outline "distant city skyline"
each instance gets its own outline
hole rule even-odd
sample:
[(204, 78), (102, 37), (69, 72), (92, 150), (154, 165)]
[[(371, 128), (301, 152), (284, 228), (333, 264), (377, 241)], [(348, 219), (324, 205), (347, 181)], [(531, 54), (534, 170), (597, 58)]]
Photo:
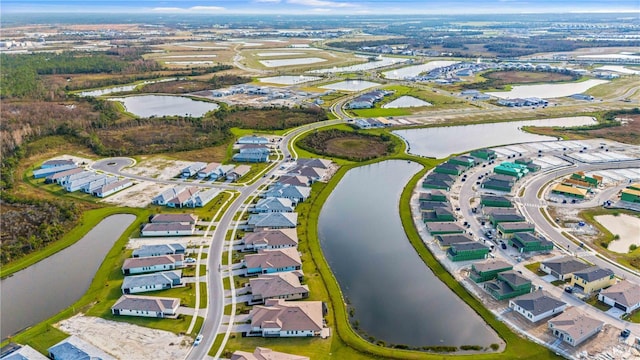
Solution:
[(0, 6), (0, 13), (45, 12), (74, 13), (93, 12), (115, 13), (186, 14), (258, 14), (281, 15), (339, 15), (442, 14), (485, 14), (583, 12), (619, 12), (640, 14), (640, 0), (634, 0), (538, 0), (534, 1), (530, 0), (453, 0), (449, 1), (435, 0), (402, 0), (398, 1), (380, 0), (230, 0), (198, 1), (194, 0), (174, 1), (141, 0), (137, 1), (113, 0), (109, 1), (52, 0), (3, 0)]

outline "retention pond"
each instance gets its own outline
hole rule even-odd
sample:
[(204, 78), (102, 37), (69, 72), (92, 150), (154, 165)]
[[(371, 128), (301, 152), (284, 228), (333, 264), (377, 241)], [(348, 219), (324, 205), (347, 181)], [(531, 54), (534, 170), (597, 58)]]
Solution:
[(3, 339), (23, 329), (36, 324), (47, 319), (76, 302), (88, 289), (92, 280), (106, 255), (123, 232), (132, 224), (136, 217), (128, 214), (119, 214), (107, 217), (91, 230), (75, 244), (7, 278), (1, 280), (0, 307), (1, 337)]
[(324, 254), (339, 283), (345, 298), (355, 311), (352, 319), (365, 333), (389, 344), (404, 344), (412, 347), (444, 345), (448, 346), (479, 345), (486, 347), (501, 341), (493, 330), (465, 303), (437, 278), (420, 258), (406, 236), (399, 215), (399, 198), (406, 183), (422, 167), (418, 164), (401, 161), (386, 161), (353, 169), (346, 174), (329, 197), (322, 209), (319, 220), (319, 237)]

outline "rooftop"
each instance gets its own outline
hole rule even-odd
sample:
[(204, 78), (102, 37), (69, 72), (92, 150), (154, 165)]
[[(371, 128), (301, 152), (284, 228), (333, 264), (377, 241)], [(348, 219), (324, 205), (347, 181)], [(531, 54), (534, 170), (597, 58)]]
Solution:
[(299, 254), (297, 248), (290, 247), (292, 248), (275, 249), (271, 250), (259, 250), (258, 254), (246, 255), (244, 261), (247, 268), (260, 268), (264, 269), (269, 268), (283, 268), (295, 266), (301, 266), (302, 262)]
[(587, 195), (587, 189), (577, 188), (571, 186), (560, 184), (555, 185), (552, 190), (555, 191), (571, 194), (583, 196)]
[(174, 264), (174, 263), (183, 261), (184, 255), (181, 254), (177, 255), (169, 255), (157, 256), (145, 257), (131, 258), (125, 259), (124, 263), (122, 267), (122, 270), (142, 267), (146, 267), (169, 264)]
[(142, 275), (130, 276), (125, 276), (121, 288), (124, 289), (128, 289), (148, 286), (152, 286), (166, 284), (173, 284), (176, 280), (180, 283), (181, 275), (181, 271), (180, 270), (176, 271), (168, 271)]
[(506, 268), (510, 268), (513, 266), (512, 265), (504, 261), (500, 260), (489, 260), (482, 262), (475, 263), (471, 266), (478, 272), (487, 272)]
[(534, 315), (542, 314), (554, 309), (564, 306), (566, 303), (556, 299), (544, 290), (538, 290), (533, 292), (520, 296), (511, 301), (513, 302), (525, 310), (530, 312)]
[(114, 360), (116, 359), (84, 340), (74, 335), (65, 339), (48, 349), (48, 351), (52, 356), (52, 358), (64, 360)]
[(250, 233), (246, 233), (243, 239), (245, 244), (267, 244), (273, 246), (280, 246), (287, 245), (296, 246), (298, 243), (297, 229), (278, 229), (276, 230), (266, 230)]
[(294, 355), (280, 352), (274, 351), (270, 349), (261, 347), (256, 347), (253, 353), (238, 350), (233, 353), (230, 360), (309, 360), (309, 358), (305, 356)]
[(251, 323), (252, 327), (268, 328), (279, 328), (283, 331), (304, 331), (306, 330), (319, 331), (323, 330), (323, 311), (322, 302), (318, 301), (310, 301), (288, 302), (282, 299), (266, 300), (265, 306), (257, 305), (251, 311)]
[(542, 266), (543, 265), (549, 268), (555, 272), (562, 275), (567, 274), (573, 273), (579, 271), (589, 268), (591, 265), (585, 263), (575, 258), (566, 256), (567, 257), (563, 257), (542, 262)]
[(252, 294), (258, 294), (263, 298), (268, 298), (309, 291), (308, 285), (301, 285), (298, 275), (297, 275), (292, 272), (280, 272), (282, 273), (260, 275), (258, 278), (250, 279), (250, 285)]
[(600, 294), (614, 300), (616, 302), (624, 305), (628, 307), (631, 307), (639, 303), (640, 303), (640, 286), (631, 282), (624, 280), (604, 290), (601, 290)]
[(553, 325), (553, 328), (562, 331), (566, 333), (575, 340), (583, 338), (586, 334), (590, 334), (595, 329), (602, 326), (603, 322), (589, 317), (585, 314), (578, 311), (575, 307), (571, 307), (560, 315), (548, 321), (548, 323)]
[(604, 269), (597, 266), (593, 266), (583, 270), (574, 272), (574, 276), (576, 276), (588, 282), (590, 282), (604, 278), (614, 276), (614, 272), (609, 269)]
[(170, 309), (173, 309), (178, 307), (180, 303), (180, 299), (176, 298), (166, 298), (149, 296), (131, 295), (122, 295), (110, 309), (127, 310), (133, 310), (144, 311), (161, 312), (163, 313)]

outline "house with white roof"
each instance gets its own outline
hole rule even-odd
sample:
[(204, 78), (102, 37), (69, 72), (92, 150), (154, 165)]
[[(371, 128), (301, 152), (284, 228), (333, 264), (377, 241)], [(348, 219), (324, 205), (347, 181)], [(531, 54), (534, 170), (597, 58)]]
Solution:
[(163, 192), (152, 199), (152, 204), (159, 205), (163, 206), (167, 204), (168, 201), (174, 198), (180, 194), (182, 192), (186, 190), (186, 186), (177, 186), (172, 188), (171, 188), (164, 191)]
[(259, 200), (256, 204), (249, 212), (256, 213), (284, 212), (291, 212), (295, 211), (293, 203), (291, 199), (281, 198), (276, 198), (271, 197), (265, 198)]
[(183, 265), (184, 258), (184, 254), (178, 254), (174, 255), (169, 255), (146, 257), (131, 258), (125, 259), (124, 263), (121, 269), (124, 275), (150, 273), (160, 271), (175, 270)]
[(181, 176), (186, 178), (191, 177), (195, 175), (200, 171), (207, 167), (207, 163), (201, 162), (195, 162), (184, 168), (181, 173), (183, 175)]
[(255, 231), (269, 229), (275, 229), (294, 228), (297, 226), (298, 214), (293, 212), (285, 213), (281, 213), (263, 213), (250, 215), (246, 226), (246, 230), (251, 231)]
[(125, 276), (121, 288), (123, 294), (131, 294), (147, 292), (170, 289), (174, 287), (182, 285), (181, 278), (181, 273), (180, 269), (175, 271), (169, 271), (147, 274), (131, 276)]
[(297, 204), (304, 201), (309, 197), (311, 192), (311, 188), (307, 187), (294, 186), (288, 185), (275, 184), (269, 189), (261, 194), (260, 197), (266, 198), (270, 197), (279, 198), (286, 198), (291, 200)]
[(561, 313), (567, 306), (567, 304), (555, 298), (542, 289), (523, 295), (509, 301), (509, 307), (526, 318), (529, 322), (536, 322), (554, 315)]
[(253, 353), (238, 350), (233, 353), (230, 360), (308, 360), (311, 358), (304, 356), (294, 355), (281, 352), (274, 351), (268, 348), (260, 347), (256, 347)]

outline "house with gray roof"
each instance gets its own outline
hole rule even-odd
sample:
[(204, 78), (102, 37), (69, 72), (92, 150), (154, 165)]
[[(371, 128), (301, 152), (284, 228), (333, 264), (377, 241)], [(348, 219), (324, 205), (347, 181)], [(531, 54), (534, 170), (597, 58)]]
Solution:
[(233, 353), (230, 360), (309, 360), (309, 357), (290, 354), (274, 351), (268, 348), (260, 347), (256, 347), (253, 353), (238, 350)]
[(300, 166), (303, 166), (315, 168), (328, 169), (330, 166), (332, 162), (330, 160), (317, 158), (299, 158), (296, 160), (296, 164)]
[(194, 162), (182, 170), (181, 175), (186, 178), (191, 177), (195, 175), (200, 171), (206, 168), (207, 167), (207, 163), (201, 162)]
[(49, 360), (49, 359), (28, 345), (9, 344), (10, 348), (7, 352), (5, 347), (2, 348), (2, 352), (0, 355), (0, 360)]
[(174, 208), (181, 208), (186, 207), (189, 202), (191, 202), (194, 197), (200, 192), (200, 188), (196, 187), (188, 187), (183, 191), (173, 198), (166, 202), (166, 206)]
[(45, 182), (46, 184), (57, 183), (59, 183), (60, 179), (68, 177), (68, 176), (81, 173), (86, 171), (82, 168), (75, 167), (77, 168), (73, 168), (59, 172), (54, 173), (47, 176), (46, 175)]
[(281, 212), (292, 212), (295, 210), (291, 199), (281, 198), (276, 198), (270, 197), (268, 198), (264, 198), (259, 200), (256, 204), (251, 210), (252, 213), (258, 213)]
[(237, 181), (241, 178), (249, 173), (251, 169), (251, 167), (247, 165), (239, 165), (232, 170), (228, 172), (227, 172), (226, 176), (227, 180), (233, 181)]
[(141, 257), (158, 256), (168, 255), (185, 254), (186, 249), (182, 244), (176, 243), (170, 244), (143, 245), (139, 248), (134, 250), (132, 254), (133, 258)]
[(103, 186), (93, 191), (92, 195), (102, 198), (110, 195), (121, 190), (129, 187), (135, 184), (129, 179), (122, 179), (124, 180), (117, 181)]
[(111, 308), (112, 313), (113, 315), (145, 317), (162, 318), (176, 318), (178, 308), (180, 305), (180, 298), (168, 298), (147, 296), (135, 295), (122, 295)]
[(249, 276), (253, 275), (292, 271), (301, 269), (302, 264), (300, 256), (296, 248), (281, 248), (283, 249), (265, 250), (259, 250), (257, 254), (247, 255), (245, 257), (242, 261), (243, 266), (245, 269), (245, 275)]
[(586, 294), (614, 285), (616, 282), (615, 274), (612, 270), (605, 268), (601, 268), (597, 266), (593, 266), (584, 270), (574, 272), (573, 276), (571, 279), (571, 285), (580, 289)]
[(472, 238), (465, 234), (454, 234), (450, 235), (437, 235), (434, 237), (438, 244), (441, 249), (445, 250), (451, 246), (455, 244), (470, 242), (474, 242), (473, 238)]
[[(70, 182), (87, 177), (95, 175), (95, 173), (93, 172), (82, 169), (82, 171), (81, 172), (73, 173), (69, 175), (63, 177), (59, 177), (56, 179), (56, 183), (62, 186), (66, 186)], [(76, 169), (72, 169), (71, 171), (75, 170)]]
[(624, 280), (620, 282), (600, 291), (598, 295), (598, 300), (606, 304), (624, 311), (625, 313), (630, 314), (635, 310), (640, 308), (640, 286), (627, 280)]
[(184, 255), (180, 254), (174, 255), (167, 255), (147, 257), (131, 258), (125, 259), (122, 269), (124, 275), (148, 273), (160, 271), (174, 270), (183, 265)]
[(246, 227), (248, 231), (253, 231), (269, 229), (277, 229), (294, 228), (297, 226), (298, 214), (293, 212), (289, 213), (267, 213), (253, 214), (249, 216)]
[(487, 292), (497, 300), (501, 300), (513, 298), (531, 292), (532, 288), (531, 281), (515, 271), (511, 270), (499, 273), (496, 280), (485, 282), (484, 287)]
[(566, 303), (555, 298), (545, 291), (541, 289), (536, 291), (523, 295), (509, 301), (509, 307), (526, 318), (529, 322), (537, 322), (541, 320), (560, 313), (567, 307)]
[(143, 226), (141, 230), (141, 236), (148, 237), (181, 236), (189, 236), (194, 234), (195, 228), (194, 224), (180, 223), (175, 222), (173, 223), (148, 223)]
[(172, 188), (171, 188), (164, 191), (163, 192), (152, 199), (152, 204), (159, 205), (163, 206), (167, 204), (168, 201), (174, 198), (180, 194), (182, 192), (186, 190), (186, 186), (177, 186)]
[(38, 169), (33, 171), (33, 177), (36, 179), (41, 178), (45, 178), (52, 175), (73, 169), (77, 168), (78, 167), (74, 164), (70, 165), (67, 165), (54, 167), (44, 168)]
[(276, 184), (269, 189), (265, 192), (264, 192), (259, 196), (266, 198), (268, 197), (285, 198), (289, 199), (296, 203), (303, 202), (310, 196), (311, 188), (307, 187), (303, 187), (287, 185), (280, 185)]
[(51, 347), (47, 350), (49, 358), (56, 360), (115, 360), (117, 359), (84, 340), (74, 335), (72, 335)]
[(579, 345), (589, 338), (601, 331), (604, 325), (604, 322), (594, 319), (579, 311), (575, 307), (571, 307), (556, 317), (548, 321), (548, 326), (554, 336), (574, 347)]
[(90, 182), (81, 187), (81, 190), (85, 193), (91, 194), (96, 190), (104, 186), (115, 182), (118, 181), (118, 178), (114, 176), (106, 176)]
[(195, 224), (197, 221), (197, 216), (193, 214), (157, 214), (150, 217), (149, 222), (152, 223), (178, 223)]
[(50, 168), (57, 168), (67, 166), (74, 166), (77, 164), (71, 159), (53, 159), (42, 162), (41, 169)]
[(74, 192), (80, 190), (85, 186), (95, 181), (98, 181), (106, 178), (108, 175), (101, 174), (91, 173), (91, 175), (86, 177), (81, 177), (83, 178), (73, 180), (66, 183), (65, 188), (68, 192)]
[(305, 337), (320, 336), (325, 327), (323, 305), (321, 301), (307, 301), (289, 302), (282, 299), (270, 299), (265, 302), (265, 305), (258, 305), (254, 306), (250, 313), (251, 325), (251, 330), (245, 335), (250, 336), (277, 337)]
[(240, 242), (244, 245), (243, 251), (257, 251), (263, 249), (276, 249), (292, 247), (297, 247), (298, 241), (297, 231), (295, 228), (289, 229), (263, 230), (255, 232), (247, 232)]
[(277, 182), (278, 184), (295, 186), (308, 187), (311, 185), (312, 181), (311, 179), (305, 176), (293, 175), (284, 175), (279, 178)]
[(294, 300), (307, 298), (309, 295), (309, 289), (307, 285), (301, 285), (298, 275), (291, 272), (279, 272), (281, 273), (259, 275), (258, 278), (250, 279), (249, 284), (250, 292), (252, 295), (250, 303), (253, 304), (262, 303), (266, 300), (271, 299), (277, 299)]
[(202, 190), (197, 193), (188, 200), (185, 205), (192, 208), (199, 207), (203, 207), (216, 197), (222, 190), (215, 188), (210, 188), (212, 189)]
[(174, 287), (182, 285), (181, 278), (181, 270), (177, 270), (175, 271), (169, 271), (133, 276), (125, 276), (121, 288), (123, 294), (131, 294), (147, 292), (170, 289)]
[(298, 166), (288, 171), (286, 175), (293, 176), (304, 176), (309, 178), (313, 181), (319, 181), (324, 177), (327, 172), (328, 171), (322, 168), (317, 168), (306, 166)]
[(550, 275), (552, 275), (559, 280), (566, 280), (572, 277), (574, 272), (584, 270), (592, 266), (581, 261), (576, 258), (567, 256), (563, 256), (563, 257), (551, 259), (546, 261), (541, 262), (540, 270)]
[(513, 265), (501, 260), (491, 259), (481, 262), (477, 262), (473, 264), (470, 272), (469, 276), (474, 282), (479, 283), (486, 281), (495, 279), (499, 273), (513, 269)]

